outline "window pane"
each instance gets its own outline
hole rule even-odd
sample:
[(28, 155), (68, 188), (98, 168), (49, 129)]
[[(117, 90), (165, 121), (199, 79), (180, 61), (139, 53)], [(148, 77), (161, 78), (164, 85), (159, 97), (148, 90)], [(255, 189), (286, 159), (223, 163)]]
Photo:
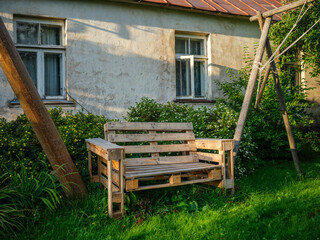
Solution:
[(57, 96), (62, 95), (61, 90), (61, 64), (62, 54), (60, 53), (46, 53), (44, 54), (44, 58), (45, 64), (44, 62), (45, 89), (45, 95), (48, 96)]
[(204, 40), (191, 40), (190, 43), (190, 49), (191, 53), (189, 54), (196, 55), (205, 55), (204, 52)]
[(60, 45), (60, 32), (61, 28), (59, 27), (53, 26), (49, 26), (41, 25), (41, 44), (44, 45)]
[(195, 97), (203, 97), (204, 95), (204, 64), (205, 66), (204, 62), (196, 61), (194, 63), (194, 83), (195, 93)]
[(188, 41), (184, 39), (180, 39), (176, 38), (175, 43), (175, 52), (178, 53), (183, 54), (187, 54), (187, 48), (188, 50), (187, 43)]
[(27, 69), (29, 74), (33, 81), (36, 87), (37, 87), (37, 53), (35, 52), (27, 52), (19, 51), (19, 53)]
[(21, 22), (17, 22), (17, 43), (22, 44), (38, 45), (38, 24), (29, 23)]

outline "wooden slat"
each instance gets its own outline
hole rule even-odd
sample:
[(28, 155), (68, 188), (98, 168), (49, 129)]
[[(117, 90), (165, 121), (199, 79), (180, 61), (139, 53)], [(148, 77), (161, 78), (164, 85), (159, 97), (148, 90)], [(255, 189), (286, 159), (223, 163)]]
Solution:
[[(102, 175), (101, 178), (101, 182), (104, 186), (104, 187), (108, 189), (108, 179)], [(112, 184), (112, 192), (116, 192), (120, 190), (119, 189), (116, 185)]]
[(111, 130), (132, 131), (147, 131), (151, 130), (160, 131), (178, 131), (193, 130), (193, 128), (192, 123), (168, 123), (148, 122), (109, 122), (105, 124), (105, 130), (107, 131)]
[(201, 152), (197, 152), (197, 155), (200, 161), (201, 160), (215, 162), (220, 163), (218, 164), (222, 164), (223, 160), (223, 155), (221, 154), (217, 154)]
[(189, 155), (185, 155), (187, 156), (172, 156), (149, 158), (126, 158), (124, 161), (124, 163), (126, 167), (130, 166), (149, 165), (164, 164), (181, 163), (185, 163), (196, 162), (197, 158), (197, 156)]
[(168, 183), (162, 184), (152, 185), (146, 186), (142, 186), (136, 189), (132, 190), (133, 191), (147, 190), (161, 188), (177, 186), (181, 186), (184, 185), (200, 183), (213, 182), (214, 180), (206, 178), (204, 179), (199, 179), (187, 181), (184, 181), (178, 184), (172, 184)]
[[(160, 175), (167, 174), (172, 174), (177, 173), (194, 171), (203, 170), (207, 170), (216, 168), (220, 168), (221, 166), (218, 165), (206, 164), (206, 166), (183, 166), (175, 168), (159, 169), (154, 169), (146, 171), (144, 170), (139, 170), (131, 172), (126, 172), (125, 174), (125, 178), (133, 178), (144, 177)], [(172, 165), (174, 164), (169, 164)]]
[[(118, 186), (120, 186), (119, 172), (113, 171), (112, 172), (112, 182)], [(101, 174), (102, 172), (105, 176), (109, 177), (108, 175), (108, 171), (106, 166), (103, 163), (102, 165), (101, 163), (100, 168)]]
[(151, 133), (149, 134), (108, 134), (108, 138), (110, 142), (116, 142), (114, 143), (123, 142), (140, 142), (161, 141), (184, 141), (195, 140), (195, 138), (194, 133)]
[(128, 191), (133, 190), (138, 188), (139, 183), (138, 179), (133, 179), (135, 180), (127, 180), (126, 183), (126, 191)]
[(126, 155), (127, 154), (130, 153), (148, 153), (167, 152), (177, 152), (188, 151), (192, 152), (197, 150), (195, 149), (197, 149), (195, 144), (171, 144), (169, 145), (149, 145), (129, 146), (124, 146)]

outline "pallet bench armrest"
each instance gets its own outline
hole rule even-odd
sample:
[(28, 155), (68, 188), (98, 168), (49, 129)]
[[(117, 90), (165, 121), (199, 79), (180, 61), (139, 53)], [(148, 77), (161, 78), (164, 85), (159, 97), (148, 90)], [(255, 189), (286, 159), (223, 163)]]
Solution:
[(202, 138), (200, 139), (195, 139), (195, 141), (197, 149), (217, 150), (222, 151), (226, 151), (233, 150), (233, 146), (234, 140), (232, 139), (216, 139), (206, 138)]

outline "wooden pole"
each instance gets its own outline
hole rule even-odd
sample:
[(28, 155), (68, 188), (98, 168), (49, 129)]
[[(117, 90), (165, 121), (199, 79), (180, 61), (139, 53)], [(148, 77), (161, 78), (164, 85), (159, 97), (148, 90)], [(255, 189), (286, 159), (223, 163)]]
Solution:
[(244, 127), (248, 112), (251, 101), (255, 86), (257, 78), (259, 71), (259, 65), (261, 62), (269, 30), (271, 23), (272, 18), (267, 18), (264, 25), (262, 33), (260, 39), (259, 44), (253, 64), (252, 70), (250, 76), (247, 87), (242, 107), (239, 118), (234, 136), (235, 143), (234, 148), (234, 154), (236, 154), (238, 150), (240, 143)]
[(46, 108), (43, 103), (33, 82), (16, 48), (1, 18), (0, 19), (0, 64), (14, 92), (32, 127), (54, 170), (56, 170), (56, 174), (60, 182), (64, 187), (65, 192), (68, 197), (84, 196), (88, 193), (83, 182), (55, 126)]
[[(298, 174), (301, 174), (301, 169), (297, 152), (293, 135), (292, 133), (290, 124), (284, 99), (281, 87), (277, 69), (276, 65), (274, 61), (273, 60), (270, 64), (273, 77), (279, 102), (280, 103), (280, 107), (288, 138), (292, 156), (296, 170)], [(266, 47), (267, 53), (269, 58), (273, 55), (270, 43), (268, 39), (267, 38)], [(262, 32), (263, 26), (263, 20), (262, 16), (260, 12), (257, 13), (260, 28)]]
[[(262, 16), (264, 18), (270, 17), (276, 14), (296, 8), (302, 5), (306, 2), (307, 3), (313, 2), (315, 0), (301, 0), (294, 2), (280, 7), (263, 13)], [(250, 22), (258, 20), (258, 16), (257, 15), (249, 18)]]

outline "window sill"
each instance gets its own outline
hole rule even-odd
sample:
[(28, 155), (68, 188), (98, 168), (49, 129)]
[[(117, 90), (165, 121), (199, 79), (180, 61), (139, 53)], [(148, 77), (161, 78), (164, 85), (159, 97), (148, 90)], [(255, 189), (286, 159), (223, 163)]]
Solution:
[[(65, 107), (75, 107), (76, 105), (74, 101), (64, 100), (51, 100), (43, 99), (43, 101), (44, 105), (49, 106), (55, 106), (60, 107), (58, 106)], [(9, 103), (9, 107), (12, 108), (20, 107), (20, 104), (18, 100), (14, 100)]]
[(213, 103), (217, 102), (215, 100), (201, 99), (175, 99), (174, 102), (181, 103)]

